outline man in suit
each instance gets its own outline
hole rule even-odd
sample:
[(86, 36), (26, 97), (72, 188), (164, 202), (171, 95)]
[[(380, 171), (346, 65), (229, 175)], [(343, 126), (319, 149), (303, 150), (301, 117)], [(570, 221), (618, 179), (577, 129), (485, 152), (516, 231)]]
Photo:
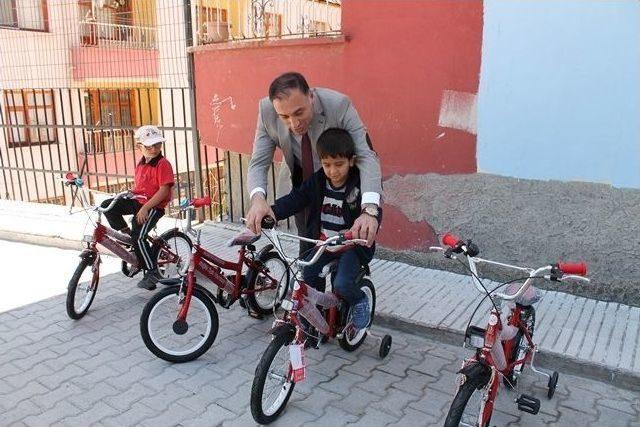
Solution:
[[(324, 130), (330, 128), (340, 128), (348, 131), (355, 142), (356, 150), (356, 166), (360, 169), (362, 196), (362, 212), (351, 228), (355, 237), (367, 240), (369, 247), (373, 244), (379, 225), (379, 208), (382, 193), (380, 164), (377, 155), (369, 146), (365, 127), (348, 97), (331, 89), (317, 88), (310, 89), (304, 77), (297, 72), (289, 72), (277, 77), (269, 86), (269, 96), (259, 101), (259, 112), (252, 156), (248, 170), (248, 183), (251, 201), (251, 206), (246, 216), (248, 228), (257, 233), (261, 232), (261, 219), (267, 215), (275, 216), (266, 200), (267, 175), (276, 147), (280, 148), (291, 172), (293, 188), (297, 188), (321, 166), (315, 147), (317, 139)], [(298, 233), (302, 236), (306, 235), (306, 219), (304, 213), (295, 216)]]

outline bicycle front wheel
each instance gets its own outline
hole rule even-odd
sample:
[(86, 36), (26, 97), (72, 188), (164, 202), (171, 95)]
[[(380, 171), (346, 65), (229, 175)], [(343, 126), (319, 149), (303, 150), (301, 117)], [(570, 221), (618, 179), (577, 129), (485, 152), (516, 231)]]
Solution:
[(249, 272), (248, 279), (248, 290), (252, 290), (265, 286), (266, 274), (273, 279), (278, 281), (275, 287), (258, 292), (248, 294), (247, 299), (252, 309), (259, 314), (266, 315), (272, 313), (286, 295), (289, 281), (289, 271), (286, 263), (277, 252), (272, 251), (262, 255), (259, 261), (264, 265), (264, 270), (253, 270)]
[(481, 375), (473, 376), (467, 376), (461, 373), (464, 382), (459, 388), (451, 405), (443, 427), (456, 427), (460, 425), (466, 425), (484, 427), (489, 426), (493, 408), (491, 404), (485, 404), (485, 400), (488, 396), (494, 382), (497, 387), (497, 381), (491, 379)]
[(295, 384), (290, 377), (291, 371), (288, 347), (291, 341), (291, 335), (286, 333), (276, 334), (264, 353), (256, 369), (251, 391), (250, 407), (253, 418), (258, 424), (268, 424), (274, 421), (284, 409), (293, 391)]
[(159, 271), (164, 278), (171, 278), (185, 275), (188, 268), (193, 246), (191, 239), (185, 234), (175, 229), (163, 233), (160, 237), (162, 243), (155, 246), (152, 256), (156, 259)]
[(68, 316), (72, 319), (77, 320), (83, 317), (89, 309), (95, 297), (98, 286), (99, 278), (99, 268), (97, 264), (94, 270), (94, 260), (90, 258), (83, 258), (78, 265), (68, 285), (66, 300), (66, 309)]
[(184, 296), (179, 293), (180, 286), (175, 286), (163, 290), (155, 294), (147, 303), (142, 312), (140, 322), (140, 330), (145, 345), (152, 353), (161, 359), (176, 363), (181, 363), (193, 360), (205, 353), (212, 345), (218, 333), (219, 325), (217, 311), (209, 296), (199, 289), (194, 289), (186, 318), (180, 321), (177, 317), (184, 304)]

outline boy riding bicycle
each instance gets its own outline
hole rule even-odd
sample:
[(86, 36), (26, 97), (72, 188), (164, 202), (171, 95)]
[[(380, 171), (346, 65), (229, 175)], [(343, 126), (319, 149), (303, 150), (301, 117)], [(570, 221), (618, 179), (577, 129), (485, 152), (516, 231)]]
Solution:
[[(162, 278), (157, 267), (157, 262), (151, 254), (151, 249), (147, 240), (148, 233), (157, 223), (164, 214), (164, 209), (171, 199), (171, 188), (174, 184), (174, 176), (172, 167), (169, 161), (164, 158), (161, 151), (162, 145), (166, 140), (158, 128), (151, 125), (145, 125), (136, 130), (134, 136), (137, 146), (143, 154), (135, 169), (134, 186), (131, 192), (140, 198), (121, 199), (117, 201), (113, 208), (104, 213), (110, 225), (114, 229), (131, 235), (134, 251), (146, 271), (144, 277), (137, 286), (145, 289), (152, 290), (156, 288), (156, 282)], [(131, 230), (122, 215), (134, 215)], [(107, 207), (113, 199), (107, 199), (102, 203), (101, 207)]]
[[(307, 236), (314, 239), (331, 237), (352, 227), (353, 223), (361, 214), (361, 195), (359, 170), (355, 165), (355, 145), (348, 131), (332, 128), (322, 133), (317, 142), (316, 149), (323, 167), (317, 171), (298, 188), (293, 190), (287, 195), (276, 200), (272, 208), (277, 220), (284, 219), (306, 209)], [(324, 253), (315, 264), (305, 267), (303, 273), (305, 282), (316, 289), (323, 291), (324, 281), (318, 277), (325, 265), (334, 260), (338, 260), (337, 272), (334, 282), (335, 290), (352, 308), (352, 320), (354, 328), (361, 329), (367, 327), (370, 322), (368, 300), (356, 281), (362, 265), (369, 263), (373, 257), (375, 244), (371, 247), (359, 246), (334, 247)], [(312, 250), (307, 256), (308, 261), (316, 251)], [(380, 222), (381, 210), (375, 218)]]

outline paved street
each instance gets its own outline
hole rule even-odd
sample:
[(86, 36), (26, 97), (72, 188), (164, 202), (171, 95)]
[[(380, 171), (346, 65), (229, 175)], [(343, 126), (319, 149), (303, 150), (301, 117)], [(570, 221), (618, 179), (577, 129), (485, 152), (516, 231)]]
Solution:
[[(144, 346), (140, 337), (138, 324), (141, 307), (152, 293), (135, 288), (135, 281), (117, 273), (104, 276), (97, 297), (88, 315), (78, 322), (66, 318), (62, 293), (38, 302), (37, 294), (29, 304), (0, 313), (0, 424), (4, 426), (82, 426), (95, 425), (116, 426), (139, 425), (147, 426), (254, 425), (248, 406), (254, 368), (269, 340), (266, 334), (271, 322), (248, 318), (238, 305), (229, 310), (219, 309), (220, 331), (214, 346), (197, 361), (176, 366), (155, 358)], [(286, 411), (274, 425), (440, 425), (452, 398), (456, 371), (466, 350), (398, 331), (375, 328), (373, 332), (393, 334), (394, 344), (388, 359), (377, 359), (377, 341), (372, 337), (355, 353), (346, 353), (333, 343), (307, 353), (310, 370), (307, 381), (297, 386)], [(588, 425), (625, 426), (640, 425), (640, 402), (637, 394), (594, 381), (562, 374), (556, 395), (550, 402), (546, 398), (545, 382), (526, 375), (521, 381), (521, 391), (533, 394), (543, 401), (539, 416), (520, 413), (512, 402), (516, 393), (502, 392), (493, 421), (497, 425)], [(5, 292), (29, 294), (29, 288), (36, 285), (29, 270), (11, 269), (5, 277)], [(52, 264), (50, 277), (58, 279), (67, 269), (70, 276), (76, 260), (72, 251), (39, 247), (41, 260), (69, 255), (69, 261)], [(21, 244), (1, 242), (0, 255), (10, 265), (17, 265), (12, 256), (25, 249)], [(27, 280), (17, 281), (19, 275)]]

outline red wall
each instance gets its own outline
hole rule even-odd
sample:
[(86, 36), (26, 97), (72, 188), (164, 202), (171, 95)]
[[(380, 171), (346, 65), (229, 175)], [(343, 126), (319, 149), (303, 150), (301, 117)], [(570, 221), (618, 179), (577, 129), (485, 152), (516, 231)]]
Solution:
[[(350, 96), (368, 129), (382, 163), (383, 175), (418, 173), (476, 173), (476, 135), (453, 129), (444, 130), (437, 125), (444, 90), (478, 93), (482, 35), (482, 1), (454, 1), (351, 0), (343, 2), (343, 31), (347, 41), (329, 42), (318, 40), (249, 43), (244, 47), (226, 45), (203, 48), (195, 53), (198, 124), (204, 143), (240, 152), (250, 153), (255, 129), (258, 99), (267, 95), (268, 85), (279, 73), (294, 70), (304, 73), (311, 86), (334, 88)], [(236, 109), (228, 103), (220, 105), (215, 113), (211, 101), (216, 94), (221, 101), (231, 95)], [(384, 229), (400, 229), (410, 225), (400, 224), (398, 219)], [(387, 240), (393, 247), (407, 247), (406, 243)], [(428, 231), (427, 224), (421, 235), (425, 238)]]

